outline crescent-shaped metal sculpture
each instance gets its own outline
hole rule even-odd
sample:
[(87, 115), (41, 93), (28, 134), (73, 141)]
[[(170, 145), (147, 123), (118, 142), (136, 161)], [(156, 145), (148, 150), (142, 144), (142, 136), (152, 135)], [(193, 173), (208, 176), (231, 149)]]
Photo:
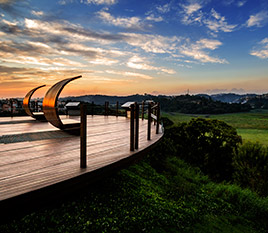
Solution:
[(59, 116), (57, 105), (58, 98), (61, 92), (66, 85), (70, 82), (74, 80), (82, 77), (83, 76), (79, 76), (71, 78), (70, 78), (60, 81), (52, 86), (47, 92), (44, 98), (43, 103), (43, 110), (45, 117), (47, 120), (49, 122), (54, 126), (63, 130), (78, 130), (78, 127), (80, 127), (80, 123), (65, 124), (64, 125)]
[(38, 120), (46, 120), (46, 119), (43, 112), (33, 112), (30, 107), (30, 101), (32, 96), (36, 90), (45, 86), (47, 85), (42, 85), (40, 86), (39, 86), (29, 91), (26, 95), (23, 100), (23, 107), (26, 113), (30, 116)]

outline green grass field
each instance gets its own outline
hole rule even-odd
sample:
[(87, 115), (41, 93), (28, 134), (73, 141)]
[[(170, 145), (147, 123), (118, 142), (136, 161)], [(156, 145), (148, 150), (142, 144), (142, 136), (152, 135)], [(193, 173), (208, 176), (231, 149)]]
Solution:
[(223, 114), (219, 115), (200, 115), (192, 114), (170, 113), (162, 113), (162, 116), (168, 117), (175, 123), (183, 122), (187, 122), (194, 118), (198, 117), (221, 120), (227, 123), (237, 129), (238, 134), (242, 136), (243, 140), (246, 140), (254, 142), (259, 142), (263, 144), (268, 146), (268, 110), (256, 110), (246, 113)]

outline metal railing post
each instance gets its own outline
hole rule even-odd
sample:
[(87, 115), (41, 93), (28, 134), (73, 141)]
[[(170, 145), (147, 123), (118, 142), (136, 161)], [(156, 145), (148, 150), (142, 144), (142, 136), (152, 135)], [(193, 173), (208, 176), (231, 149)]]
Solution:
[(151, 140), (151, 104), (149, 101), (148, 106), (148, 127), (147, 136), (147, 140)]
[(80, 110), (80, 116), (81, 120), (80, 127), (80, 167), (82, 168), (86, 168), (87, 166), (87, 118), (86, 109), (86, 105), (82, 104), (81, 103)]
[(135, 121), (136, 119), (135, 124), (135, 149), (138, 149), (139, 143), (139, 105), (136, 101), (135, 104)]
[(160, 120), (160, 104), (158, 101), (157, 106), (157, 121), (156, 130), (156, 134), (159, 134), (159, 130)]
[(134, 151), (134, 105), (133, 103), (130, 107), (131, 111), (130, 124), (130, 151)]

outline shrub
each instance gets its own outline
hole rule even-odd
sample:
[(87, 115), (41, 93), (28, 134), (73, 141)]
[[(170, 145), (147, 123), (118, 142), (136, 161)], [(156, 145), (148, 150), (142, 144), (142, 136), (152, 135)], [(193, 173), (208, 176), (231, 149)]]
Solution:
[(232, 159), (236, 150), (241, 142), (241, 138), (237, 134), (236, 130), (222, 121), (198, 118), (197, 119), (193, 119), (187, 124), (183, 123), (176, 127), (171, 128), (167, 134), (172, 139), (177, 151), (178, 155), (190, 163), (201, 168), (202, 171), (214, 179), (219, 181), (224, 180), (231, 180), (233, 170), (232, 167)]
[(268, 194), (268, 148), (258, 143), (247, 142), (241, 146), (236, 154), (233, 159), (233, 163), (234, 171), (233, 177), (235, 182), (236, 183), (243, 187), (247, 187), (253, 190), (259, 194), (267, 196)]
[(172, 126), (173, 124), (174, 126), (174, 122), (167, 117), (161, 117), (161, 121), (163, 124), (164, 128), (168, 128)]

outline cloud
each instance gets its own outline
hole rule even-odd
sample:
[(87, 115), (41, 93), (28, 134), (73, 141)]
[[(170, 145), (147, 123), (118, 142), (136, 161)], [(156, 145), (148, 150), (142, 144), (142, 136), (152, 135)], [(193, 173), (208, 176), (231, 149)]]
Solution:
[(100, 33), (89, 30), (82, 27), (80, 25), (72, 24), (67, 21), (58, 21), (46, 22), (38, 20), (30, 19), (26, 18), (24, 23), (25, 25), (25, 33), (33, 37), (41, 37), (46, 36), (44, 37), (58, 36), (61, 38), (67, 38), (67, 40), (76, 41), (78, 40), (83, 41), (93, 41), (103, 42), (114, 41), (114, 42), (123, 40), (123, 36), (107, 33)]
[(264, 25), (268, 20), (268, 12), (266, 11), (262, 11), (254, 15), (252, 15), (250, 16), (246, 23), (247, 27), (251, 27), (255, 26), (260, 27), (264, 26)]
[(205, 93), (211, 94), (222, 93), (226, 92), (228, 90), (226, 89), (209, 89), (205, 90)]
[(44, 12), (42, 11), (36, 11), (32, 10), (31, 13), (36, 16), (43, 16), (44, 14)]
[(0, 4), (6, 5), (10, 5), (18, 1), (19, 0), (0, 0)]
[(184, 5), (183, 4), (183, 8), (186, 14), (189, 15), (190, 15), (195, 12), (202, 8), (202, 6), (198, 3), (192, 3), (194, 4)]
[(156, 53), (172, 53), (172, 51), (176, 50), (177, 45), (180, 40), (181, 39), (175, 36), (173, 37), (168, 37), (157, 35), (144, 34), (132, 33), (122, 33), (120, 34), (124, 36), (124, 41), (129, 44), (133, 46), (138, 47), (142, 49), (147, 52)]
[(181, 12), (183, 16), (182, 22), (187, 25), (197, 22), (199, 22), (200, 23), (203, 17), (203, 13), (200, 11), (199, 10), (203, 7), (198, 3), (192, 3), (194, 4), (185, 5), (181, 5), (183, 12)]
[(109, 13), (105, 11), (102, 11), (98, 12), (99, 19), (100, 18), (104, 21), (110, 24), (121, 27), (128, 28), (142, 28), (142, 23), (140, 18), (138, 17), (117, 17), (117, 18), (113, 16)]
[(237, 25), (231, 25), (227, 23), (225, 17), (221, 15), (212, 8), (210, 12), (209, 13), (205, 13), (201, 10), (202, 6), (198, 3), (193, 3), (195, 4), (186, 5), (182, 5), (183, 10), (182, 15), (183, 15), (182, 22), (187, 25), (194, 24), (199, 24), (200, 26), (204, 25), (212, 31), (216, 33), (220, 31), (227, 32), (231, 32), (235, 29)]
[(222, 16), (213, 9), (211, 11), (211, 17), (208, 19), (204, 19), (203, 22), (211, 31), (217, 32), (221, 31), (226, 32), (232, 32), (235, 28), (238, 25), (228, 25), (228, 24), (225, 19), (226, 18)]
[(131, 77), (145, 79), (149, 80), (154, 79), (152, 76), (147, 75), (139, 73), (134, 72), (118, 71), (110, 70), (106, 70), (106, 73), (110, 74), (114, 74), (122, 76)]
[(247, 1), (245, 0), (241, 1), (239, 1), (237, 2), (237, 6), (240, 7), (244, 6)]
[(263, 59), (267, 59), (268, 57), (268, 37), (264, 39), (260, 42), (258, 44), (257, 48), (253, 49), (250, 53), (250, 55), (259, 57), (259, 58)]
[(82, 0), (80, 1), (88, 4), (104, 5), (112, 5), (117, 3), (117, 0)]
[(202, 39), (193, 44), (187, 45), (183, 45), (180, 49), (180, 51), (183, 55), (194, 58), (194, 59), (204, 63), (218, 63), (223, 64), (228, 62), (224, 59), (222, 59), (215, 57), (210, 56), (206, 50), (208, 49), (210, 50), (214, 50), (223, 44), (221, 42), (217, 40)]
[[(81, 3), (88, 4), (103, 5), (112, 5), (117, 3), (117, 0), (81, 0), (79, 1)], [(61, 0), (57, 2), (61, 5), (64, 5), (75, 2), (78, 2), (77, 0)]]
[(171, 3), (166, 3), (168, 4), (165, 4), (161, 6), (157, 6), (156, 8), (158, 12), (164, 14), (169, 12), (171, 8)]
[(163, 67), (157, 67), (149, 65), (148, 62), (145, 61), (145, 59), (135, 55), (136, 56), (131, 57), (127, 63), (127, 66), (130, 68), (144, 70), (149, 70), (160, 71), (164, 73), (170, 74), (174, 74), (176, 73), (175, 71), (171, 69), (167, 69)]
[(18, 26), (18, 22), (14, 21), (16, 22), (7, 21), (9, 20), (2, 19), (0, 22), (0, 31), (8, 34), (15, 34), (15, 35), (22, 32), (21, 28)]
[[(201, 39), (196, 42), (192, 42), (186, 38), (179, 38), (174, 36), (172, 37), (166, 37), (158, 35), (141, 34), (133, 33), (122, 33), (125, 37), (125, 41), (130, 45), (137, 47), (143, 50), (148, 53), (163, 54), (171, 55), (174, 58), (178, 57), (187, 56), (204, 63), (229, 63), (224, 59), (210, 56), (208, 50), (214, 50), (223, 44), (219, 40)], [(136, 67), (145, 67), (144, 65), (140, 64), (136, 65)], [(134, 66), (133, 61), (132, 64), (131, 62), (133, 68)]]
[(157, 17), (156, 18), (154, 14), (150, 14), (150, 15), (146, 17), (146, 20), (157, 22), (159, 22), (163, 21), (163, 18), (161, 16)]
[(103, 58), (97, 58), (93, 60), (89, 61), (89, 63), (97, 65), (108, 65), (108, 66), (118, 63), (119, 61), (114, 59), (110, 59), (106, 57), (101, 57)]

